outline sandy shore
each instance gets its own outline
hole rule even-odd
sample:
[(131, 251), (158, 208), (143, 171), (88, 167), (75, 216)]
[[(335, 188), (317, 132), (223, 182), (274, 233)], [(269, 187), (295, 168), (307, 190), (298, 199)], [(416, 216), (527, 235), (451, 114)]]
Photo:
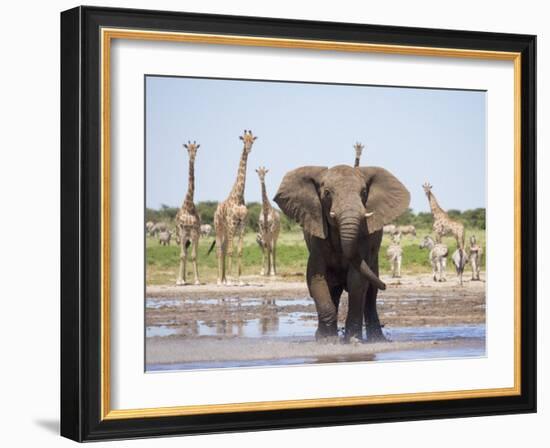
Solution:
[(184, 338), (175, 337), (161, 338), (156, 337), (148, 341), (146, 348), (146, 359), (148, 365), (187, 363), (185, 364), (200, 363), (207, 365), (211, 362), (229, 361), (280, 360), (297, 360), (296, 364), (306, 363), (318, 363), (372, 361), (381, 354), (395, 352), (414, 351), (419, 359), (423, 358), (421, 353), (436, 350), (444, 356), (446, 351), (450, 355), (453, 351), (481, 347), (482, 341), (473, 340), (425, 341), (404, 341), (366, 344), (362, 343), (352, 344), (335, 343), (331, 344), (321, 344), (314, 341), (298, 341), (268, 340), (260, 341), (248, 338), (238, 339), (214, 339), (191, 340)]
[[(282, 281), (276, 277), (247, 276), (241, 278), (243, 285), (223, 285), (209, 284), (177, 286), (173, 285), (155, 285), (147, 286), (146, 291), (147, 297), (174, 297), (202, 295), (207, 294), (211, 297), (215, 297), (227, 295), (239, 295), (243, 297), (251, 297), (260, 293), (268, 296), (289, 294), (287, 295), (308, 294), (305, 281)], [(396, 288), (403, 289), (411, 288), (418, 292), (425, 290), (459, 291), (463, 290), (476, 291), (485, 291), (484, 272), (481, 276), (482, 281), (471, 281), (467, 272), (464, 278), (464, 286), (460, 286), (454, 274), (449, 273), (447, 282), (434, 282), (430, 274), (406, 275), (399, 279), (395, 279), (384, 275), (380, 276), (388, 287), (386, 291)]]

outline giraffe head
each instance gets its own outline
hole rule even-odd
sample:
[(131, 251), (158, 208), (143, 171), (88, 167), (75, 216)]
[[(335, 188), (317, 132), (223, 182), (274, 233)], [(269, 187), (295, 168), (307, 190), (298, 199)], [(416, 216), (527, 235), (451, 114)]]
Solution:
[(359, 158), (361, 157), (362, 151), (364, 149), (364, 145), (359, 142), (357, 142), (354, 144), (355, 154), (356, 152), (356, 157)]
[(426, 195), (429, 196), (431, 193), (432, 185), (427, 182), (426, 181), (423, 185), (423, 189), (424, 189)]
[(259, 167), (254, 171), (256, 171), (258, 175), (261, 182), (264, 182), (265, 180), (265, 175), (270, 171), (264, 167)]
[(239, 137), (244, 143), (244, 150), (247, 154), (250, 153), (252, 146), (254, 142), (257, 138), (257, 136), (253, 136), (252, 131), (250, 130), (244, 130), (244, 131), (243, 135)]
[(192, 141), (194, 142), (188, 141), (188, 143), (183, 145), (188, 151), (190, 160), (194, 161), (197, 151), (200, 146), (200, 144), (197, 144), (196, 141)]

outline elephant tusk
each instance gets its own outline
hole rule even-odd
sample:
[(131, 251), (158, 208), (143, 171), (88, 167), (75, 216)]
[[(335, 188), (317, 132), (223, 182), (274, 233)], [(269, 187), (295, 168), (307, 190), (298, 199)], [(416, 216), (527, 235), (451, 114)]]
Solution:
[(365, 215), (366, 218), (369, 218), (373, 216), (374, 214), (374, 212), (366, 212)]

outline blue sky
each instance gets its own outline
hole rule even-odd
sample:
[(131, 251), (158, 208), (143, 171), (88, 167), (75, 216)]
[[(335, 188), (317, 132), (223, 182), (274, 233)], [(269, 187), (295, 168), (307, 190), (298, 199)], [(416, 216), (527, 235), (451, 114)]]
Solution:
[(188, 140), (200, 142), (195, 168), (196, 185), (195, 201), (225, 199), (234, 183), (242, 147), (239, 137), (245, 129), (251, 129), (258, 137), (249, 156), (245, 201), (259, 201), (261, 197), (260, 184), (254, 168), (264, 165), (270, 170), (266, 178), (268, 194), (273, 198), (285, 172), (303, 165), (333, 166), (339, 164), (352, 164), (354, 159), (353, 143), (360, 140), (365, 146), (361, 165), (381, 166), (391, 170), (411, 191), (411, 207), (416, 211), (428, 211), (429, 207), (421, 186), (424, 181), (430, 181), (442, 208), (465, 209), (485, 207), (486, 139), (486, 92), (387, 87), (179, 78), (146, 76), (146, 207), (157, 208), (162, 204), (180, 207), (187, 189), (187, 152), (181, 145)]

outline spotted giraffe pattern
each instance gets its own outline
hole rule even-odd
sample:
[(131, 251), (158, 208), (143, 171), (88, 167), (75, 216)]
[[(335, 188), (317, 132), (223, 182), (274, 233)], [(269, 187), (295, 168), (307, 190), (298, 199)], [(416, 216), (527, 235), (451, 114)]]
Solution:
[(439, 243), (442, 237), (448, 235), (454, 236), (457, 242), (457, 246), (461, 251), (461, 255), (464, 256), (465, 238), (464, 225), (457, 221), (451, 219), (448, 215), (439, 205), (432, 191), (431, 192), (432, 186), (428, 183), (424, 183), (423, 188), (428, 198), (433, 218), (433, 230), (436, 236), (436, 241)]
[[(240, 278), (242, 270), (242, 261), (243, 239), (248, 215), (248, 211), (244, 199), (244, 192), (246, 179), (247, 159), (253, 144), (257, 137), (253, 135), (251, 130), (245, 131), (243, 135), (239, 137), (243, 142), (243, 147), (236, 180), (232, 189), (227, 199), (219, 204), (214, 215), (214, 223), (216, 231), (216, 253), (218, 261), (218, 284), (228, 284), (227, 275), (231, 276), (234, 251), (234, 239), (238, 238), (237, 259), (237, 282), (240, 282)], [(228, 264), (226, 272), (226, 258), (228, 258)]]
[(265, 183), (265, 176), (269, 170), (264, 167), (259, 167), (256, 171), (260, 179), (262, 196), (262, 209), (259, 216), (259, 243), (262, 250), (262, 268), (261, 275), (267, 275), (276, 276), (276, 245), (280, 230), (280, 213), (272, 207), (268, 198)]
[(188, 189), (183, 203), (181, 207), (178, 211), (175, 219), (177, 236), (176, 239), (180, 247), (180, 262), (176, 284), (181, 285), (187, 284), (187, 274), (186, 269), (189, 246), (191, 246), (191, 260), (194, 272), (194, 284), (200, 284), (197, 262), (198, 245), (200, 236), (200, 217), (196, 209), (194, 202), (194, 191), (195, 185), (194, 166), (196, 154), (200, 144), (189, 142), (183, 145), (187, 150), (189, 155), (188, 172)]

